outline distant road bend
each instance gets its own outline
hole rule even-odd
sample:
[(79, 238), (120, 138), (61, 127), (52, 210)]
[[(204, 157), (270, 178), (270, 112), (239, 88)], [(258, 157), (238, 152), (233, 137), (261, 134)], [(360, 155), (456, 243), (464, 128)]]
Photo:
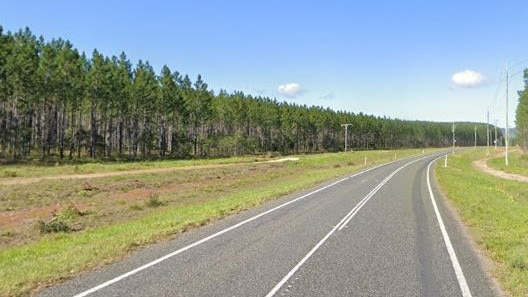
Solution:
[(184, 233), (174, 240), (145, 248), (123, 261), (86, 274), (41, 292), (41, 296), (367, 296), (500, 296), (482, 266), (479, 258), (459, 224), (445, 205), (435, 186), (430, 165), (441, 155), (435, 154), (406, 159), (371, 168), (300, 194), (288, 196), (199, 229)]

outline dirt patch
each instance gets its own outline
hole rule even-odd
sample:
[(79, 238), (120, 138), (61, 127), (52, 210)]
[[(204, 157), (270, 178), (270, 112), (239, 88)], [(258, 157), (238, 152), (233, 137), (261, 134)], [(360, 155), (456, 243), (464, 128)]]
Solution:
[(47, 217), (51, 214), (57, 213), (60, 209), (60, 205), (53, 205), (51, 206), (45, 206), (28, 209), (12, 211), (0, 212), (0, 229), (4, 230), (26, 224), (30, 221), (35, 221)]
[(300, 159), (296, 157), (286, 157), (288, 158), (283, 158), (274, 160), (266, 161), (266, 163), (278, 163), (290, 161), (297, 161)]
[(159, 168), (122, 171), (115, 171), (98, 173), (66, 175), (50, 176), (31, 178), (23, 178), (17, 177), (7, 180), (0, 181), (0, 185), (15, 185), (37, 183), (37, 182), (53, 180), (72, 179), (89, 179), (107, 177), (151, 173), (160, 173), (176, 171), (182, 171), (204, 169), (208, 169), (228, 167), (242, 165), (246, 165), (249, 163), (234, 163), (230, 164), (222, 164), (200, 165)]
[(487, 161), (490, 159), (488, 158), (485, 159), (477, 160), (473, 162), (473, 166), (482, 171), (491, 175), (504, 179), (512, 180), (522, 182), (527, 182), (528, 184), (528, 177), (526, 176), (521, 175), (512, 173), (508, 173), (498, 170), (491, 168), (487, 165)]
[[(184, 197), (188, 196), (195, 188), (191, 182), (177, 185), (172, 184), (158, 187), (143, 186), (124, 191), (110, 190), (103, 189), (92, 197), (85, 199), (70, 199), (55, 201), (50, 205), (43, 205), (35, 207), (5, 211), (0, 211), (0, 247), (13, 246), (33, 241), (41, 237), (37, 227), (38, 221), (48, 221), (60, 215), (70, 206), (77, 210), (84, 215), (73, 218), (67, 219), (67, 223), (81, 230), (88, 227), (95, 227), (120, 221), (140, 216), (143, 211), (147, 211), (146, 202), (153, 197), (168, 202), (166, 195), (170, 193), (176, 201), (169, 201), (173, 204)], [(96, 187), (86, 182), (82, 186), (87, 190)], [(136, 206), (135, 211), (130, 208)], [(136, 182), (131, 180), (131, 184)]]
[[(6, 196), (0, 198), (0, 248), (27, 243), (42, 237), (37, 226), (39, 221), (49, 221), (58, 217), (77, 231), (139, 218), (157, 209), (149, 204), (150, 200), (159, 201), (164, 206), (177, 207), (181, 205), (199, 204), (227, 194), (240, 188), (249, 186), (248, 181), (261, 180), (263, 176), (268, 176), (275, 172), (275, 168), (282, 168), (281, 164), (259, 164), (243, 163), (245, 166), (233, 164), (187, 167), (182, 169), (166, 168), (155, 170), (128, 171), (124, 175), (139, 172), (149, 174), (114, 179), (110, 178), (81, 180), (81, 175), (74, 176), (75, 180), (60, 179), (64, 176), (36, 184), (14, 184), (3, 192)], [(106, 174), (89, 174), (91, 178), (98, 176), (115, 176)], [(68, 212), (68, 207), (78, 210), (78, 214)], [(115, 172), (121, 176), (124, 172)]]

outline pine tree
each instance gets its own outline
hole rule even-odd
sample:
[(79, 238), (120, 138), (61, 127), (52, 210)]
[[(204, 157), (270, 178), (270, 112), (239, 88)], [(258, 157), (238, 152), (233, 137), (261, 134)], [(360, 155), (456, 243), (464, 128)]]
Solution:
[(102, 143), (99, 131), (99, 117), (100, 105), (104, 103), (105, 98), (107, 95), (107, 74), (105, 68), (105, 57), (96, 50), (94, 50), (92, 56), (89, 66), (88, 72), (86, 76), (86, 94), (90, 104), (90, 134), (89, 151), (90, 157), (96, 157), (97, 153), (97, 149)]
[[(164, 66), (158, 77), (148, 62), (139, 61), (134, 67), (125, 55), (108, 57), (94, 50), (90, 59), (78, 52), (69, 41), (57, 39), (46, 42), (43, 37), (37, 38), (27, 29), (5, 34), (0, 26), (0, 159), (7, 160), (29, 157), (31, 150), (39, 149), (43, 157), (50, 158), (57, 156), (62, 159), (69, 149), (69, 158), (81, 158), (85, 150), (93, 159), (100, 156), (111, 157), (117, 152), (120, 158), (135, 157), (146, 158), (156, 154), (161, 157), (222, 156), (268, 152), (297, 153), (336, 151), (343, 149), (344, 135), (340, 124), (351, 123), (349, 146), (353, 149), (393, 149), (407, 147), (446, 146), (451, 144), (451, 123), (436, 123), (424, 121), (407, 121), (288, 103), (265, 97), (257, 97), (239, 92), (228, 93), (222, 89), (216, 96), (199, 75), (194, 84), (189, 77)], [(523, 148), (527, 148), (528, 92), (526, 87), (520, 94), (516, 120)], [(485, 139), (484, 124), (459, 123), (457, 130), (458, 145), (473, 145), (475, 125), (479, 126), (479, 139)], [(528, 73), (525, 73), (525, 84), (528, 84)]]
[(11, 52), (6, 58), (5, 71), (7, 72), (6, 81), (6, 86), (8, 90), (7, 105), (5, 111), (7, 113), (5, 126), (7, 137), (6, 148), (10, 153), (12, 158), (15, 159), (28, 155), (32, 146), (31, 144), (34, 113), (37, 107), (36, 103), (38, 87), (36, 83), (37, 79), (36, 75), (38, 66), (38, 60), (39, 46), (36, 38), (27, 27), (25, 30), (21, 30), (13, 35), (13, 43), (11, 48)]

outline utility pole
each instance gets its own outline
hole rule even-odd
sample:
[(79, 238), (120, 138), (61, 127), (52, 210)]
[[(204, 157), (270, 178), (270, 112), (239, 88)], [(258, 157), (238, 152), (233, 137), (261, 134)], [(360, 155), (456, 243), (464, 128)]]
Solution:
[(455, 147), (455, 141), (456, 143), (455, 135), (455, 127), (456, 127), (454, 122), (453, 121), (452, 128), (452, 141), (453, 149), (453, 153), (454, 155)]
[(509, 135), (508, 116), (508, 95), (509, 81), (509, 77), (508, 68), (506, 71), (506, 124), (505, 143), (505, 166), (509, 166), (508, 157), (508, 145)]
[(498, 146), (497, 139), (497, 120), (495, 120), (494, 131), (494, 138), (495, 150), (497, 150), (497, 144)]
[(348, 126), (350, 126), (353, 124), (342, 124), (341, 126), (343, 127), (344, 125), (345, 129), (345, 144), (344, 151), (347, 152), (348, 146), (347, 142), (348, 140)]
[(474, 146), (476, 149), (477, 143), (477, 128), (475, 124), (474, 129)]
[(489, 144), (490, 146), (489, 139), (490, 139), (489, 134), (489, 109), (487, 112), (487, 154), (489, 157), (490, 151)]

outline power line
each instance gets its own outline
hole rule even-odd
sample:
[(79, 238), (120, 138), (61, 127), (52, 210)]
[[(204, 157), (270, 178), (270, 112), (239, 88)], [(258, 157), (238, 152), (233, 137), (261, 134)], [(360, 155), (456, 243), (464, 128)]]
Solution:
[(499, 75), (499, 79), (497, 80), (497, 84), (493, 97), (493, 106), (496, 106), (498, 102), (497, 99), (500, 93), (501, 87), (502, 89), (502, 84), (503, 80), (502, 77), (504, 73), (504, 72), (502, 69)]
[(525, 58), (513, 64), (511, 63), (513, 62), (509, 62), (508, 64), (508, 68), (511, 69), (515, 69), (517, 67), (527, 63), (528, 62), (528, 58)]
[(521, 69), (523, 70), (520, 70), (510, 75), (509, 78), (515, 77), (517, 75), (524, 72), (525, 70), (526, 69)]
[[(494, 108), (500, 105), (499, 95), (503, 91), (502, 87), (504, 81), (506, 86), (506, 93), (510, 92), (509, 91), (509, 79), (510, 79), (522, 73), (527, 69), (525, 65), (528, 61), (528, 57), (515, 63), (508, 62), (506, 68), (506, 69), (501, 70), (495, 91), (493, 97), (493, 104)], [(506, 119), (508, 122), (508, 95), (510, 94), (506, 94)], [(517, 68), (521, 66), (521, 69), (511, 73), (512, 68)], [(508, 129), (508, 123), (506, 123), (506, 129)], [(506, 130), (506, 135), (510, 132)]]

